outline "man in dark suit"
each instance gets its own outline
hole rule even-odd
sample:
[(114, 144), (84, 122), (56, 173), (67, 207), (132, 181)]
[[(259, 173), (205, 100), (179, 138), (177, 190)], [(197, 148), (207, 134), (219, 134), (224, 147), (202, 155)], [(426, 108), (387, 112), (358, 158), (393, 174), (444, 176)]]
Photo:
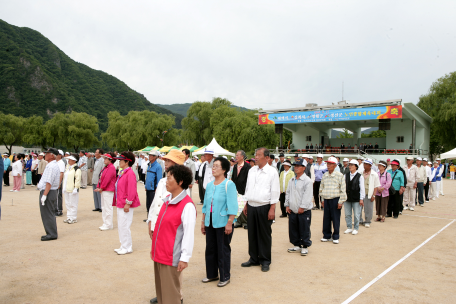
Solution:
[(373, 148), (374, 148), (372, 144), (373, 143), (369, 143), (368, 150), (369, 148), (369, 152), (367, 153), (372, 153), (373, 152)]
[(318, 147), (318, 151), (319, 149), (318, 153), (323, 153), (323, 145), (320, 143)]
[[(245, 162), (246, 157), (247, 158), (246, 154), (243, 150), (239, 150), (236, 154), (236, 163), (233, 168), (232, 180), (236, 187), (238, 194), (244, 195), (247, 182), (248, 173), (251, 168), (251, 166)], [(244, 226), (244, 229), (247, 229), (247, 218), (242, 211), (238, 218), (234, 228), (238, 228)]]
[(277, 168), (279, 172), (279, 177), (280, 175), (280, 174), (284, 169), (283, 165), (284, 159), (285, 161), (284, 155), (285, 154), (281, 153), (279, 155), (279, 162), (277, 162)]
[(310, 152), (315, 152), (313, 150), (314, 148), (313, 144), (311, 142), (310, 148)]
[(374, 147), (375, 151), (375, 153), (379, 153), (379, 149), (378, 151), (379, 147), (379, 146), (377, 142), (376, 142)]
[(305, 148), (307, 152), (308, 150), (309, 152), (309, 145), (307, 144)]
[(341, 152), (345, 152), (345, 146), (343, 142), (340, 147), (341, 151)]

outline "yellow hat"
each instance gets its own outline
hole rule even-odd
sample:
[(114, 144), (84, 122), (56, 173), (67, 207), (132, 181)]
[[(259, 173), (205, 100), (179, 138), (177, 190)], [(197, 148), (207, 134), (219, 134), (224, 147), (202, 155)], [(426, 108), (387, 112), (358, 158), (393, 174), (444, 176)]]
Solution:
[(172, 149), (167, 155), (162, 158), (167, 159), (168, 159), (174, 162), (179, 165), (183, 165), (185, 161), (185, 154), (180, 151), (176, 149)]

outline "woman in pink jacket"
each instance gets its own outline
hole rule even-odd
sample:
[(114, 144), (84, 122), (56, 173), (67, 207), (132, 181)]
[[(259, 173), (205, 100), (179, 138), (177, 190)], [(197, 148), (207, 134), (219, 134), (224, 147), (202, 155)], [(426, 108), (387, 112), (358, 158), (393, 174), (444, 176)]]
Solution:
[(122, 255), (133, 252), (132, 247), (132, 241), (130, 227), (132, 223), (134, 208), (140, 206), (140, 203), (137, 192), (137, 183), (135, 173), (131, 168), (135, 161), (135, 157), (133, 153), (128, 151), (123, 151), (120, 156), (115, 158), (115, 159), (119, 160), (120, 171), (115, 184), (115, 189), (113, 202), (113, 206), (117, 206), (118, 229), (121, 248), (113, 250), (118, 253), (116, 254)]
[(376, 203), (376, 209), (377, 217), (376, 221), (384, 222), (387, 211), (389, 196), (389, 188), (391, 187), (392, 179), (390, 173), (386, 172), (387, 164), (385, 161), (381, 160), (378, 165), (378, 170), (379, 168), (378, 174), (380, 183), (380, 187), (379, 187), (375, 197)]
[(103, 221), (103, 225), (98, 228), (102, 231), (113, 229), (113, 200), (115, 188), (116, 178), (116, 170), (113, 164), (116, 160), (115, 159), (116, 154), (110, 152), (103, 155), (104, 161), (105, 166), (100, 173), (99, 180), (97, 187), (94, 191), (96, 192), (100, 192), (101, 196), (102, 216)]

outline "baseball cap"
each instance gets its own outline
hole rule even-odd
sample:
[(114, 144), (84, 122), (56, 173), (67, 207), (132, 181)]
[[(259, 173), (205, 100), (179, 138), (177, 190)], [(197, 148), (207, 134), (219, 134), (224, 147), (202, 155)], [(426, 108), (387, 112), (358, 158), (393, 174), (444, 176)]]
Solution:
[(59, 151), (57, 149), (53, 148), (49, 148), (48, 150), (43, 153), (51, 153), (55, 155), (58, 155), (59, 153)]
[(46, 155), (42, 152), (38, 154), (41, 156), (45, 156)]
[(409, 156), (405, 159), (409, 160), (413, 160), (415, 159), (411, 156)]
[(372, 166), (373, 164), (372, 160), (368, 158), (364, 160), (364, 163), (368, 164)]
[(307, 166), (307, 162), (303, 159), (299, 158), (301, 159), (299, 159), (295, 162), (292, 164), (295, 166)]
[(299, 154), (297, 153), (293, 156), (295, 157), (299, 157)]
[(64, 152), (63, 151), (59, 149), (58, 152), (59, 154), (63, 156), (64, 154)]
[[(213, 150), (207, 149), (204, 151), (204, 154), (208, 154), (213, 155), (215, 154)], [(169, 153), (168, 154), (169, 156)]]
[(423, 162), (424, 161), (428, 162), (428, 159), (427, 158), (423, 158)]
[(349, 162), (349, 159), (348, 158), (344, 158), (343, 161), (344, 162)]
[(284, 157), (284, 153), (281, 153), (280, 152), (279, 157)]
[(359, 164), (355, 159), (353, 159), (348, 163), (351, 164), (356, 165), (358, 168)]
[(317, 159), (318, 157), (323, 158), (323, 155), (321, 154), (317, 154)]
[(419, 156), (416, 160), (422, 161), (422, 158), (420, 157)]
[(330, 163), (332, 163), (337, 164), (338, 162), (336, 158), (334, 157), (329, 157), (327, 161), (325, 162)]
[(155, 156), (159, 156), (161, 154), (159, 152), (155, 150), (152, 150), (147, 154)]

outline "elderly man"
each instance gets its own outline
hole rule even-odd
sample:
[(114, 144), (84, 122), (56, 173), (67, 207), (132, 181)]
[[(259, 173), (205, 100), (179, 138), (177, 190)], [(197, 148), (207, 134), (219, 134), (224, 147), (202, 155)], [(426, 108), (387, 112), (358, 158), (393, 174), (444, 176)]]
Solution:
[(417, 167), (413, 164), (414, 158), (410, 156), (407, 159), (407, 165), (405, 169), (407, 181), (404, 193), (403, 202), (403, 210), (409, 209), (414, 212), (416, 191), (418, 178), (418, 171)]
[(285, 160), (284, 154), (282, 153), (280, 153), (279, 156), (279, 162), (277, 163), (277, 167), (279, 172), (279, 176), (281, 173), (284, 169), (283, 164)]
[[(380, 183), (379, 178), (377, 173), (372, 170), (373, 163), (371, 159), (368, 158), (364, 160), (364, 169), (363, 174), (365, 192), (365, 196), (363, 197), (364, 203), (361, 209), (361, 214), (360, 223), (364, 224), (365, 228), (369, 228), (372, 220), (374, 208), (375, 197), (377, 193), (378, 187), (380, 187)], [(364, 208), (364, 221), (362, 214)]]
[[(208, 184), (215, 179), (212, 174), (212, 168), (214, 161), (214, 151), (209, 149), (206, 149), (204, 153), (205, 159), (205, 163), (203, 166), (204, 176), (203, 183), (203, 187), (205, 191)], [(204, 197), (203, 200), (201, 201), (204, 201)]]
[(343, 166), (341, 172), (341, 173), (345, 175), (350, 172), (349, 164), (349, 160), (348, 158), (344, 158), (343, 161)]
[(64, 160), (64, 153), (62, 150), (58, 150), (58, 154), (56, 160), (59, 167), (60, 173), (60, 179), (58, 191), (58, 202), (56, 206), (56, 216), (62, 216), (63, 214), (63, 194), (62, 183), (66, 166)]
[[(249, 170), (251, 169), (251, 166), (247, 163), (245, 161), (247, 157), (246, 153), (242, 150), (238, 150), (236, 154), (236, 163), (233, 168), (232, 180), (236, 186), (236, 188), (238, 195), (244, 196), (246, 187)], [(247, 222), (247, 218), (242, 211), (233, 227), (238, 228), (244, 226), (244, 229), (248, 229)]]
[[(94, 169), (95, 159), (92, 154), (93, 153), (88, 153), (87, 166), (87, 183), (89, 186), (92, 185), (92, 180), (94, 173)], [(95, 185), (96, 187), (96, 184)]]
[(246, 262), (241, 264), (242, 267), (247, 267), (261, 265), (261, 271), (265, 272), (269, 271), (271, 262), (272, 232), (271, 226), (275, 216), (275, 210), (276, 204), (279, 200), (280, 191), (279, 178), (276, 169), (269, 166), (268, 159), (270, 153), (268, 149), (262, 147), (256, 150), (255, 157), (256, 166), (249, 171), (246, 188), (245, 197), (247, 203), (244, 208), (243, 212), (247, 216), (248, 226), (249, 253), (250, 259)]
[(81, 168), (81, 187), (82, 189), (86, 189), (87, 187), (87, 162), (88, 160), (85, 154), (85, 151), (81, 150), (79, 153), (79, 157), (78, 166), (80, 170)]
[(440, 173), (441, 175), (441, 168), (440, 168), (437, 160), (436, 159), (433, 163), (433, 167), (431, 169), (431, 175), (430, 179), (431, 185), (430, 195), (430, 199), (435, 200), (436, 197), (438, 197), (438, 184), (437, 179), (439, 175)]
[(417, 186), (416, 190), (417, 192), (415, 195), (417, 194), (417, 199), (415, 199), (415, 205), (417, 200), (419, 204), (423, 208), (424, 206), (424, 195), (423, 197), (424, 187), (427, 182), (427, 174), (426, 167), (422, 165), (422, 159), (423, 158), (419, 157), (416, 159), (417, 177)]
[[(328, 157), (327, 166), (328, 171), (322, 177), (320, 188), (320, 196), (325, 200), (321, 203), (324, 209), (323, 228), (323, 235), (322, 242), (328, 242), (332, 239), (334, 244), (339, 244), (339, 237), (340, 223), (341, 209), (343, 204), (347, 199), (345, 179), (343, 175), (339, 172), (335, 171), (337, 164), (337, 159), (334, 157)], [(333, 233), (331, 230), (331, 221), (333, 225)]]
[(358, 173), (362, 174), (364, 170), (363, 161), (364, 160), (363, 157), (359, 156), (358, 155), (357, 160), (359, 165), (358, 166)]
[(206, 167), (206, 162), (205, 157), (203, 154), (201, 157), (201, 164), (199, 165), (198, 176), (198, 181), (197, 179), (199, 193), (200, 201), (198, 204), (198, 205), (202, 205), (204, 200), (205, 190), (203, 186), (204, 178)]
[(315, 170), (311, 162), (312, 158), (307, 154), (303, 154), (302, 157), (305, 161), (306, 163), (306, 167), (304, 173), (305, 174), (311, 179), (312, 185), (315, 181)]
[[(320, 186), (323, 175), (328, 171), (327, 165), (323, 162), (323, 155), (318, 153), (317, 157), (317, 161), (313, 166), (315, 174), (315, 181), (313, 185), (313, 193), (315, 206), (314, 210), (319, 210), (320, 208)], [(323, 206), (322, 205), (321, 210), (323, 210)]]
[[(355, 160), (351, 160), (349, 164), (349, 172), (345, 176), (347, 199), (345, 203), (345, 217), (347, 228), (344, 233), (345, 234), (352, 233), (352, 235), (358, 234), (362, 207), (364, 206), (365, 188), (364, 179), (363, 175), (357, 172), (359, 163)], [(352, 222), (354, 222), (354, 227), (352, 226)]]
[(286, 218), (288, 213), (285, 205), (286, 193), (289, 183), (289, 182), (295, 175), (295, 174), (291, 169), (290, 171), (291, 165), (291, 164), (288, 160), (283, 163), (284, 170), (280, 175), (279, 179), (280, 185), (280, 195), (279, 199), (280, 203), (280, 206), (282, 213), (280, 216), (282, 218)]
[(275, 163), (274, 164), (274, 159), (275, 159), (274, 155), (271, 154), (269, 158), (268, 159), (268, 164), (275, 169), (277, 173), (279, 173), (278, 170), (278, 169)]
[[(158, 151), (153, 150), (149, 152), (149, 162), (147, 168), (145, 181), (146, 201), (146, 206), (147, 214), (149, 214), (150, 207), (154, 199), (156, 190), (159, 182), (162, 178), (163, 174), (162, 169), (160, 164), (156, 161), (159, 155)], [(145, 218), (144, 222), (148, 221)]]
[(300, 252), (302, 257), (308, 254), (308, 247), (312, 245), (310, 228), (311, 222), (311, 210), (313, 206), (311, 199), (313, 190), (312, 180), (304, 173), (307, 164), (305, 160), (301, 159), (293, 164), (295, 168), (295, 174), (297, 175), (292, 177), (286, 191), (285, 205), (287, 214), (289, 214), (289, 238), (294, 247), (288, 249), (288, 253)]
[(58, 237), (55, 211), (57, 204), (58, 194), (58, 190), (60, 183), (60, 171), (59, 166), (56, 161), (57, 155), (59, 155), (59, 151), (51, 147), (46, 153), (45, 158), (48, 163), (45, 169), (41, 179), (38, 185), (38, 189), (40, 190), (39, 202), (41, 217), (46, 234), (41, 237), (41, 241), (45, 241), (54, 240)]
[(183, 149), (182, 152), (184, 153), (185, 157), (184, 167), (185, 166), (187, 167), (191, 170), (192, 174), (192, 182), (187, 190), (187, 195), (188, 193), (189, 197), (192, 197), (191, 192), (192, 194), (192, 189), (195, 182), (195, 174), (196, 172), (195, 165), (194, 161), (190, 158), (190, 150), (188, 149)]
[(102, 157), (104, 153), (104, 149), (98, 148), (95, 153), (95, 160), (93, 166), (92, 186), (93, 192), (94, 204), (94, 208), (92, 211), (97, 212), (95, 211), (102, 212), (102, 205), (101, 192), (97, 191), (94, 191), (97, 189), (97, 185), (99, 181), (100, 174), (104, 167), (104, 160)]
[(45, 154), (44, 153), (40, 153), (38, 156), (39, 163), (38, 166), (38, 184), (40, 180), (48, 163), (44, 158)]
[(3, 153), (3, 165), (4, 163), (3, 173), (4, 185), (6, 186), (10, 186), (9, 181), (9, 173), (11, 170), (11, 161), (7, 153)]

